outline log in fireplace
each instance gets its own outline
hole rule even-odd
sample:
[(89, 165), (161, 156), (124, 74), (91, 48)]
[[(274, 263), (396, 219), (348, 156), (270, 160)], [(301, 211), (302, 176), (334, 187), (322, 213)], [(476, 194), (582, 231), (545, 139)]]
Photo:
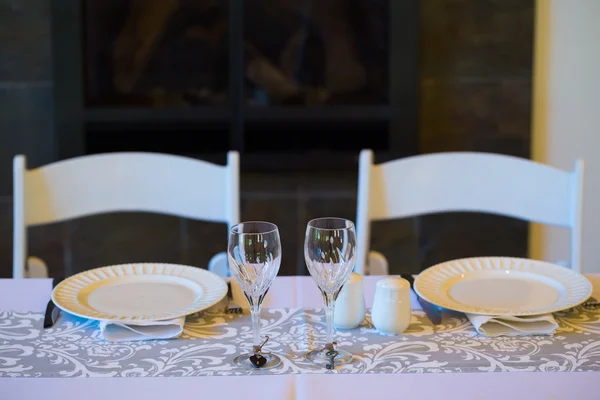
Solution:
[(53, 0), (53, 37), (56, 120), (60, 158), (100, 152), (133, 150), (166, 152), (219, 161), (230, 148), (241, 152), (242, 168), (249, 170), (336, 168), (354, 168), (359, 149), (372, 147), (380, 160), (413, 154), (417, 152), (418, 89), (418, 0), (84, 0)]

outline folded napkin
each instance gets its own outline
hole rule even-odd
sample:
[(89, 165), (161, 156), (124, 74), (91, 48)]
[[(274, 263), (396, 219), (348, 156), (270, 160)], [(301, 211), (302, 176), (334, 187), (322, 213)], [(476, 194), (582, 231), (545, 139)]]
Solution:
[(182, 333), (185, 322), (185, 317), (175, 318), (176, 319), (157, 321), (140, 321), (133, 324), (126, 324), (116, 321), (101, 321), (99, 325), (102, 336), (107, 340), (113, 342), (136, 341), (141, 340), (168, 339), (177, 337)]
[(546, 335), (551, 335), (558, 328), (558, 324), (551, 314), (547, 314), (535, 316), (492, 316), (472, 314), (466, 314), (468, 318), (475, 328), (477, 332), (491, 337), (500, 336)]

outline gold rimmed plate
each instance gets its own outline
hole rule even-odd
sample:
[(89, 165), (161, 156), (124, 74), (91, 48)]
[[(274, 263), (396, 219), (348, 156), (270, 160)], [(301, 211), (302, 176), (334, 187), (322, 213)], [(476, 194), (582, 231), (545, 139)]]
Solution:
[(96, 320), (117, 321), (125, 323), (165, 320), (188, 315), (204, 310), (218, 303), (227, 294), (227, 286), (225, 281), (217, 275), (204, 269), (183, 265), (159, 263), (136, 263), (110, 266), (89, 270), (67, 278), (53, 289), (52, 298), (56, 306), (69, 313), (82, 317)]
[(530, 259), (502, 257), (476, 257), (449, 261), (430, 267), (419, 274), (415, 281), (415, 290), (422, 298), (436, 305), (447, 309), (466, 313), (501, 316), (525, 316), (551, 313), (571, 308), (585, 302), (592, 295), (592, 286), (588, 279), (579, 273), (562, 266)]

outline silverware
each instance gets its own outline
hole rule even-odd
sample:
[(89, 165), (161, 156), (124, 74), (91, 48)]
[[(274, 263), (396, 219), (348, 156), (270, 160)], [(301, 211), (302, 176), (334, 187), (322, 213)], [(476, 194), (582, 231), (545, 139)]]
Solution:
[[(48, 303), (46, 308), (44, 321), (43, 328), (46, 329), (54, 326), (59, 317), (61, 312), (60, 308), (56, 307), (51, 298)], [(53, 284), (53, 290), (63, 279), (56, 279), (55, 277)]]
[(411, 289), (415, 292), (416, 297), (428, 318), (429, 318), (434, 325), (437, 325), (441, 323), (441, 312), (438, 307), (421, 298), (414, 289), (414, 277), (410, 274), (401, 274), (401, 277), (407, 280), (410, 284)]
[(587, 308), (596, 309), (600, 307), (600, 301), (593, 297), (590, 297), (590, 298), (583, 303), (582, 302), (582, 307)]
[(228, 289), (227, 296), (228, 302), (226, 310), (226, 313), (231, 314), (239, 314), (243, 312), (243, 309), (238, 304), (234, 302), (232, 289), (231, 282), (227, 282)]

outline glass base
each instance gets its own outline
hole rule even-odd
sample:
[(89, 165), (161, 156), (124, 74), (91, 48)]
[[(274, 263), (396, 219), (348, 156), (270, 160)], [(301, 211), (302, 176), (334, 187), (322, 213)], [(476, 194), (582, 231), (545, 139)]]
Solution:
[(237, 357), (233, 360), (236, 365), (243, 368), (250, 369), (269, 369), (277, 367), (281, 364), (281, 359), (277, 355), (269, 353), (262, 353), (262, 356), (266, 358), (266, 362), (263, 366), (257, 367), (251, 362), (250, 357), (254, 355), (249, 353), (247, 354), (243, 354)]
[[(314, 350), (306, 354), (306, 358), (310, 361), (318, 365), (320, 365), (326, 368), (331, 369), (329, 366), (331, 362), (331, 357), (327, 356), (328, 350), (322, 349)], [(353, 354), (345, 350), (341, 349), (336, 349), (338, 354), (334, 359), (334, 367), (340, 365), (347, 364), (352, 362), (354, 358)]]

